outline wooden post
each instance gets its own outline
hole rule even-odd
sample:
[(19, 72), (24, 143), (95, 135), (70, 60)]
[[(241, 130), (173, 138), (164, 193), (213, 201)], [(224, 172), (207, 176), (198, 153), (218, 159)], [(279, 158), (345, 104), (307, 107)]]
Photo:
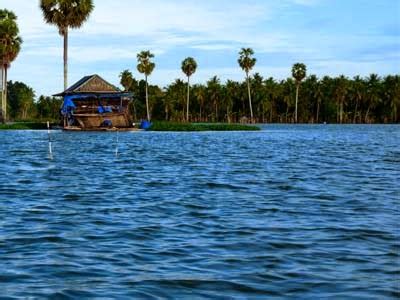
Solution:
[(49, 121), (47, 121), (47, 125), (48, 137), (48, 141), (49, 155), (49, 159), (52, 160), (53, 160), (52, 142), (51, 140), (50, 129), (50, 125)]

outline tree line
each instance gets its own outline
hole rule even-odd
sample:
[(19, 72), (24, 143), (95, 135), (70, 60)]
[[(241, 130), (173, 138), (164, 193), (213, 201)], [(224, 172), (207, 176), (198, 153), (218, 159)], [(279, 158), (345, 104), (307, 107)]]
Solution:
[[(204, 84), (195, 84), (188, 90), (188, 82), (178, 79), (164, 88), (157, 85), (148, 85), (144, 79), (136, 80), (128, 70), (121, 72), (121, 84), (125, 90), (133, 93), (133, 100), (129, 107), (134, 120), (148, 119), (146, 103), (146, 85), (149, 110), (152, 120), (163, 120), (181, 122), (225, 122), (229, 123), (238, 122), (250, 122), (250, 105), (248, 94), (248, 85), (250, 88), (254, 122), (261, 123), (296, 123), (296, 95), (298, 90), (298, 123), (399, 123), (400, 95), (400, 75), (390, 75), (383, 77), (373, 74), (364, 78), (357, 76), (351, 79), (344, 76), (334, 77), (327, 76), (320, 78), (314, 75), (307, 76), (299, 85), (294, 78), (288, 78), (284, 80), (277, 80), (273, 78), (264, 78), (257, 73), (241, 82), (230, 80), (223, 83), (218, 77), (214, 76)], [(36, 99), (34, 89), (21, 82), (8, 81), (8, 109), (10, 119), (15, 120), (58, 120), (62, 99), (54, 97), (41, 96)], [(188, 108), (188, 91), (190, 95), (190, 107)]]
[[(301, 79), (297, 78), (288, 78), (284, 80), (277, 80), (271, 77), (265, 78), (257, 73), (241, 82), (229, 80), (224, 83), (216, 76), (212, 77), (204, 84), (195, 84), (188, 90), (188, 83), (178, 79), (166, 87), (162, 87), (155, 85), (149, 85), (147, 90), (149, 108), (152, 119), (172, 121), (211, 122), (245, 122), (272, 123), (396, 123), (400, 121), (398, 112), (400, 108), (400, 75), (390, 75), (383, 77), (373, 74), (365, 78), (358, 76), (350, 78), (343, 75), (336, 77), (325, 76), (321, 78), (311, 75)], [(130, 109), (135, 120), (148, 118), (146, 108), (146, 80), (136, 80), (130, 71), (126, 70), (121, 73), (121, 84), (126, 91), (133, 92), (134, 96)], [(190, 110), (188, 110), (188, 99), (190, 95)]]
[(8, 97), (8, 115), (10, 120), (17, 121), (51, 121), (56, 122), (60, 120), (60, 110), (62, 103), (62, 98), (43, 96), (36, 98), (34, 90), (24, 83), (16, 81), (8, 81), (8, 87), (7, 91)]

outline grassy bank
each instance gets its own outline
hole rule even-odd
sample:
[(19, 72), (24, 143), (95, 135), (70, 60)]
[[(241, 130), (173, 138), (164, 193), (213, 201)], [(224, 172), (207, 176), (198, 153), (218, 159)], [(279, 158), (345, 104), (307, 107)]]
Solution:
[(19, 123), (0, 124), (0, 130), (38, 130), (47, 129), (47, 124), (42, 122), (17, 122)]
[(213, 131), (256, 131), (261, 129), (256, 126), (245, 125), (239, 124), (229, 124), (219, 123), (215, 124), (207, 123), (182, 123), (168, 122), (154, 121), (149, 131), (167, 131), (184, 132)]

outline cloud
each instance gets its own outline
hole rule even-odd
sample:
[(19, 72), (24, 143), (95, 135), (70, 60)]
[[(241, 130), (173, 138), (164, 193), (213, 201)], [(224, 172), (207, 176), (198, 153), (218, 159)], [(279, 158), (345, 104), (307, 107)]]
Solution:
[(294, 3), (299, 5), (308, 6), (313, 6), (317, 4), (319, 4), (320, 0), (292, 0), (293, 2)]
[[(70, 31), (69, 48), (69, 79), (70, 83), (87, 74), (98, 73), (111, 82), (118, 83), (118, 73), (129, 67), (139, 77), (136, 71), (136, 52), (148, 49), (155, 53), (157, 66), (152, 78), (157, 84), (166, 85), (181, 76), (180, 63), (184, 57), (193, 56), (199, 63), (199, 69), (194, 77), (195, 81), (204, 82), (215, 74), (224, 79), (231, 78), (240, 81), (243, 74), (237, 66), (237, 52), (242, 47), (253, 47), (258, 61), (255, 70), (266, 76), (284, 78), (290, 75), (291, 64), (298, 61), (305, 62), (311, 71), (320, 74), (353, 73), (357, 71), (363, 74), (371, 71), (383, 73), (398, 72), (399, 66), (398, 44), (397, 40), (399, 24), (396, 15), (396, 3), (384, 0), (385, 4), (374, 4), (360, 0), (344, 2), (317, 0), (288, 0), (276, 1), (254, 0), (189, 0), (185, 1), (173, 0), (96, 0), (94, 11), (82, 28)], [(24, 40), (22, 51), (10, 70), (10, 79), (24, 81), (33, 87), (39, 93), (49, 94), (60, 91), (62, 84), (62, 40), (56, 27), (44, 23), (38, 0), (2, 0), (2, 6), (15, 11), (18, 16), (21, 34)]]

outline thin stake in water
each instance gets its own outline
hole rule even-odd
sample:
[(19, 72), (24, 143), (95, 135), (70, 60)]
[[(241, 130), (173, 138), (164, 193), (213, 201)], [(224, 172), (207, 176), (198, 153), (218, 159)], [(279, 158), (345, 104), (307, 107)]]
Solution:
[(118, 157), (118, 151), (119, 137), (119, 132), (120, 131), (116, 130), (117, 138), (116, 139), (116, 143), (115, 156)]
[(52, 145), (50, 131), (50, 124), (48, 120), (47, 123), (48, 135), (48, 139), (49, 155), (49, 159), (52, 160), (53, 160)]

